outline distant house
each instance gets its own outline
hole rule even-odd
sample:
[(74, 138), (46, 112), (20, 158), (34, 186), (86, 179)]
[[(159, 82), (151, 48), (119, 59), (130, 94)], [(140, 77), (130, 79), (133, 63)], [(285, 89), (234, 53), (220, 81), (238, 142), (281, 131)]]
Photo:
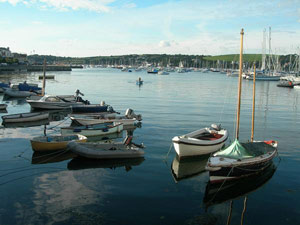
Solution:
[(18, 60), (18, 62), (21, 64), (23, 64), (29, 61), (27, 59), (27, 54), (15, 53), (13, 53), (13, 57)]
[(4, 58), (9, 58), (13, 57), (13, 55), (9, 48), (10, 47), (4, 48), (5, 47), (0, 47), (0, 56)]

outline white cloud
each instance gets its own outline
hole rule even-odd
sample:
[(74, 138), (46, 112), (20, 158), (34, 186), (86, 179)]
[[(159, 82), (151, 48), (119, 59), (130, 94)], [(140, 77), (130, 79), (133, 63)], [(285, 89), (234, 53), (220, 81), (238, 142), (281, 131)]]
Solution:
[(128, 3), (123, 6), (125, 8), (136, 8), (136, 4), (134, 3)]
[(170, 47), (171, 45), (172, 44), (168, 41), (165, 41), (163, 40), (159, 42), (159, 47)]
[(49, 8), (53, 8), (61, 11), (74, 10), (78, 10), (82, 9), (99, 12), (109, 12), (110, 10), (109, 4), (115, 1), (116, 0), (0, 0), (0, 2), (7, 2), (15, 6), (19, 3), (22, 3), (26, 5), (31, 4), (41, 4), (40, 8), (42, 9)]
[(2, 2), (7, 2), (15, 6), (17, 4), (20, 2), (23, 2), (23, 0), (0, 0), (0, 4)]

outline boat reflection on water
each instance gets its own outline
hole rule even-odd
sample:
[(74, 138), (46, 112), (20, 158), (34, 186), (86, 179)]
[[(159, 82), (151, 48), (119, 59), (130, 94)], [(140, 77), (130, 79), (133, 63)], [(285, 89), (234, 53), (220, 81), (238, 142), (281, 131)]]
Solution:
[(9, 104), (14, 105), (22, 105), (26, 103), (27, 103), (26, 100), (26, 98), (11, 97), (7, 95), (4, 94), (3, 97), (2, 101), (7, 101), (12, 102)]
[(130, 171), (131, 170), (133, 166), (137, 166), (141, 164), (145, 159), (143, 158), (120, 159), (106, 159), (104, 160), (90, 159), (78, 157), (77, 158), (73, 158), (68, 164), (67, 168), (70, 170), (79, 170), (83, 169), (100, 168), (106, 168), (115, 169), (119, 167), (124, 167), (126, 171)]
[(55, 163), (71, 159), (77, 156), (75, 154), (68, 150), (57, 150), (59, 151), (43, 152), (33, 152), (31, 164), (40, 164)]
[(208, 183), (206, 188), (205, 195), (203, 201), (207, 208), (212, 205), (219, 204), (224, 202), (233, 200), (241, 197), (246, 196), (250, 193), (255, 191), (261, 187), (269, 181), (272, 177), (276, 170), (275, 164), (271, 163), (269, 167), (263, 171), (254, 175), (250, 177), (240, 179), (236, 181), (226, 181), (221, 183), (215, 184)]
[(0, 114), (5, 114), (9, 112), (5, 109), (3, 110), (2, 108), (0, 111)]
[(192, 177), (197, 176), (205, 172), (205, 166), (206, 166), (209, 155), (205, 155), (201, 156), (184, 158), (179, 160), (178, 156), (176, 155), (173, 160), (171, 167), (172, 174), (176, 182), (181, 181), (179, 180), (186, 179)]

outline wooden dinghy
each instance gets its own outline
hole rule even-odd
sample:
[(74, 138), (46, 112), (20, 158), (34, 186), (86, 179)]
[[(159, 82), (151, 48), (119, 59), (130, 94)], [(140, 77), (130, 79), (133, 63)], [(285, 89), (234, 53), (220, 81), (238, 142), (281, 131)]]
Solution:
[(3, 123), (19, 123), (32, 122), (37, 121), (44, 120), (48, 119), (49, 115), (49, 113), (47, 112), (38, 112), (34, 113), (26, 113), (14, 114), (3, 116), (2, 117)]
[(84, 126), (70, 127), (65, 127), (61, 128), (61, 134), (63, 135), (80, 134), (88, 137), (91, 136), (97, 136), (110, 134), (114, 133), (118, 133), (122, 131), (123, 131), (123, 124), (121, 123), (99, 123), (101, 124), (88, 125)]
[(92, 159), (113, 159), (132, 158), (136, 158), (143, 157), (145, 152), (140, 149), (140, 148), (133, 144), (127, 144), (127, 140), (126, 143), (118, 143), (114, 142), (114, 143), (109, 142), (105, 143), (80, 143), (72, 142), (68, 143), (68, 148), (73, 152), (79, 156)]
[(228, 131), (214, 124), (213, 123), (211, 127), (207, 128), (200, 129), (182, 136), (176, 136), (172, 139), (174, 146), (176, 152), (179, 158), (193, 156), (206, 155), (218, 151), (224, 144), (228, 137)]
[(73, 143), (80, 142), (85, 142), (87, 141), (87, 137), (84, 136), (79, 134), (75, 134), (77, 135), (66, 135), (46, 136), (41, 136), (31, 139), (31, 144), (33, 151), (54, 151), (58, 150), (65, 149), (67, 148), (67, 144), (71, 141), (75, 142)]
[(7, 104), (0, 104), (0, 110), (6, 110), (7, 106)]
[(233, 180), (249, 176), (260, 172), (267, 168), (272, 162), (272, 159), (276, 156), (277, 152), (277, 142), (273, 141), (261, 141), (253, 142), (241, 143), (236, 139), (232, 144), (225, 149), (213, 154), (213, 156), (209, 158), (206, 168), (209, 172), (210, 178), (210, 182), (213, 183), (223, 182), (225, 180)]

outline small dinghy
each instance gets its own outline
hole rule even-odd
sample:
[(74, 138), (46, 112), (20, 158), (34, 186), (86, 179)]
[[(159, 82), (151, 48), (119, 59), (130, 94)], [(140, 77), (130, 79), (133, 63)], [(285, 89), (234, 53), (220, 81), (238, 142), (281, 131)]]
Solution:
[(7, 106), (7, 104), (0, 104), (0, 110), (6, 110)]
[(49, 113), (41, 112), (38, 112), (34, 113), (26, 113), (14, 114), (3, 116), (2, 117), (3, 123), (17, 123), (32, 122), (37, 121), (44, 120), (48, 119), (49, 115)]
[(132, 109), (127, 109), (125, 113), (125, 116), (121, 116), (117, 115), (114, 113), (107, 113), (99, 115), (90, 115), (76, 116), (74, 115), (70, 117), (72, 121), (76, 124), (83, 125), (89, 125), (103, 123), (114, 122), (119, 123), (123, 123), (124, 127), (132, 126), (142, 120), (142, 116), (140, 114), (136, 115)]
[(89, 137), (90, 136), (97, 136), (110, 134), (114, 133), (118, 133), (122, 131), (123, 129), (123, 124), (121, 123), (99, 123), (101, 124), (88, 125), (84, 126), (70, 127), (65, 127), (61, 128), (61, 133), (62, 135), (79, 134)]
[(74, 141), (74, 143), (79, 142), (85, 142), (87, 141), (87, 137), (84, 136), (79, 134), (75, 134), (77, 135), (66, 135), (46, 136), (41, 136), (31, 139), (31, 144), (33, 151), (54, 151), (58, 150), (65, 149), (67, 148), (67, 144), (71, 141)]
[(210, 178), (210, 182), (213, 183), (223, 182), (225, 180), (233, 180), (253, 175), (262, 171), (268, 167), (272, 163), (272, 159), (276, 156), (277, 152), (277, 142), (273, 141), (261, 141), (253, 142), (241, 143), (236, 139), (231, 145), (224, 149), (214, 154), (209, 159), (206, 168), (209, 172)]
[(144, 151), (140, 150), (141, 146), (131, 143), (130, 144), (132, 137), (128, 137), (125, 139), (125, 143), (120, 142), (118, 143), (114, 142), (114, 143), (110, 142), (104, 143), (80, 143), (72, 142), (68, 143), (68, 148), (73, 152), (79, 156), (92, 159), (113, 159), (132, 158), (136, 158), (143, 157), (144, 155)]
[(277, 87), (284, 87), (293, 88), (294, 86), (294, 84), (290, 81), (280, 81), (277, 85)]
[(228, 137), (228, 131), (215, 124), (212, 124), (210, 128), (205, 128), (180, 136), (176, 136), (172, 139), (174, 146), (176, 152), (179, 158), (192, 156), (203, 155), (209, 154), (218, 151), (223, 146)]

